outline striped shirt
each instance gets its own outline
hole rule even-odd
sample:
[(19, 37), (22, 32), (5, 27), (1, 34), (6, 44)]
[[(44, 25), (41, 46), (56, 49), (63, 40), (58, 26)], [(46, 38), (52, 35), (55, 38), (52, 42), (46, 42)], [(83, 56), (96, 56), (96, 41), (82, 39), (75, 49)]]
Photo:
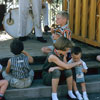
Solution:
[(58, 32), (63, 36), (70, 40), (71, 40), (71, 36), (72, 32), (71, 31), (68, 27), (68, 24), (67, 24), (62, 27), (58, 26), (58, 28), (56, 28), (56, 32)]
[(21, 79), (29, 77), (29, 72), (31, 69), (29, 67), (28, 57), (27, 56), (23, 54), (18, 54), (20, 55), (16, 55), (10, 59), (11, 63), (11, 74), (14, 78)]

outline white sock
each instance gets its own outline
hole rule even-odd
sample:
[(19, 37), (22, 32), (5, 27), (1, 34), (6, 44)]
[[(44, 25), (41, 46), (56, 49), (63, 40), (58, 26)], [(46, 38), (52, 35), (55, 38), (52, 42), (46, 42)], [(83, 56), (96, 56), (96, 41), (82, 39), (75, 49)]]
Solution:
[(84, 90), (83, 95), (84, 100), (89, 100), (87, 94), (86, 90), (85, 92)]
[(83, 99), (81, 95), (78, 90), (76, 92), (75, 90), (76, 97), (77, 95), (78, 100), (82, 100)]
[(52, 93), (52, 100), (58, 100), (57, 93)]
[(73, 94), (72, 90), (68, 90), (68, 94), (71, 98), (75, 98), (77, 97)]

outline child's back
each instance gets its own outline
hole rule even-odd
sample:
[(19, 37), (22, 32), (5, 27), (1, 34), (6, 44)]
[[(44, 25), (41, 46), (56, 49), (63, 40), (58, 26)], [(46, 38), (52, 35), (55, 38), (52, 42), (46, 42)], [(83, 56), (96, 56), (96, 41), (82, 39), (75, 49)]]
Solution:
[(10, 44), (10, 47), (11, 51), (14, 55), (15, 53), (15, 56), (10, 58), (8, 61), (7, 68), (6, 66), (6, 71), (3, 72), (3, 77), (8, 80), (11, 86), (11, 87), (22, 88), (29, 87), (31, 84), (33, 79), (34, 73), (32, 69), (30, 68), (29, 63), (32, 63), (33, 62), (33, 58), (25, 51), (24, 50), (24, 46), (22, 42), (16, 39)]
[(11, 61), (11, 71), (12, 69), (11, 73), (13, 76), (14, 77), (18, 79), (26, 78), (29, 77), (29, 72), (31, 69), (29, 66), (28, 57), (27, 56), (23, 54), (18, 54), (20, 55), (15, 56), (10, 59)]

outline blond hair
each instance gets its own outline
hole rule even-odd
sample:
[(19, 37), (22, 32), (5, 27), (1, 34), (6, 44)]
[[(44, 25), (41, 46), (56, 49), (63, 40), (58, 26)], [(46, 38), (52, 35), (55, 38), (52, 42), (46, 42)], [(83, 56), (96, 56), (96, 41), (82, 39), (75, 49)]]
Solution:
[(59, 15), (60, 15), (68, 20), (69, 19), (69, 15), (67, 11), (60, 11), (56, 14)]
[(75, 44), (73, 42), (62, 36), (60, 37), (59, 37), (53, 45), (54, 45), (54, 46), (57, 50), (61, 50), (65, 51), (67, 47), (68, 48), (72, 48)]

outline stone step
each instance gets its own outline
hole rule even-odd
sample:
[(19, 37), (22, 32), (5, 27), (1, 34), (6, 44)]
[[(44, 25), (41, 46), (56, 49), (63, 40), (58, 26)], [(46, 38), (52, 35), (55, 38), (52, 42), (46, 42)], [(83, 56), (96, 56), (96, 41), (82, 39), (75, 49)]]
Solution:
[[(5, 95), (6, 99), (8, 100), (12, 100), (12, 98), (23, 98), (21, 97), (28, 98), (38, 98), (51, 97), (51, 86), (47, 86), (43, 85), (42, 80), (38, 79), (40, 80), (34, 80), (32, 86), (28, 88), (21, 89), (17, 89), (11, 88), (9, 87), (6, 92)], [(90, 93), (99, 93), (100, 91), (100, 75), (93, 75), (89, 76), (91, 75), (87, 75), (85, 76), (86, 82), (87, 92)], [(66, 96), (67, 92), (67, 86), (65, 85), (59, 85), (58, 92), (58, 96)], [(78, 85), (79, 90), (80, 90), (80, 86)]]
[[(96, 60), (96, 56), (100, 53), (96, 52), (84, 52), (82, 56), (82, 59), (85, 61), (95, 61)], [(43, 64), (45, 62), (47, 55), (41, 55), (39, 56), (33, 56), (34, 60), (34, 64)], [(1, 65), (6, 66), (9, 58), (11, 57), (7, 57), (5, 58), (0, 58), (0, 64), (3, 64)]]
[[(40, 63), (38, 60), (39, 58), (37, 56), (35, 59), (35, 63), (31, 64), (30, 64), (32, 68), (36, 71), (37, 70), (42, 70), (43, 64), (45, 60), (45, 55), (42, 59), (42, 57), (39, 59), (41, 59)], [(99, 62), (95, 60), (87, 61), (86, 59), (86, 63), (89, 69), (90, 68), (100, 68), (100, 62)], [(6, 63), (7, 65), (8, 58), (6, 58), (0, 61), (2, 62), (0, 64), (4, 65), (4, 67)]]
[[(86, 63), (89, 69), (92, 68), (100, 68), (100, 62), (96, 61), (86, 61)], [(32, 67), (34, 71), (41, 70), (42, 70), (43, 66), (43, 64), (31, 64), (31, 68)]]
[[(100, 74), (100, 62), (96, 61), (86, 61), (87, 67), (88, 65), (88, 70), (87, 74), (90, 75), (96, 74)], [(42, 78), (42, 74), (43, 64), (33, 64), (29, 65), (31, 66), (35, 73), (35, 79), (41, 79)], [(5, 70), (5, 67), (2, 69)]]
[[(51, 100), (51, 97), (38, 98), (27, 98), (21, 97), (23, 98), (13, 98), (9, 100)], [(100, 100), (100, 93), (88, 93), (89, 100)], [(61, 97), (57, 97), (60, 99), (58, 100), (70, 100), (65, 96)]]
[[(87, 75), (100, 74), (100, 62), (96, 61), (86, 61), (86, 63), (88, 67), (88, 72), (86, 73)], [(42, 72), (43, 64), (34, 64), (30, 66), (32, 67), (32, 68), (35, 72), (35, 79), (43, 77), (42, 76)]]

